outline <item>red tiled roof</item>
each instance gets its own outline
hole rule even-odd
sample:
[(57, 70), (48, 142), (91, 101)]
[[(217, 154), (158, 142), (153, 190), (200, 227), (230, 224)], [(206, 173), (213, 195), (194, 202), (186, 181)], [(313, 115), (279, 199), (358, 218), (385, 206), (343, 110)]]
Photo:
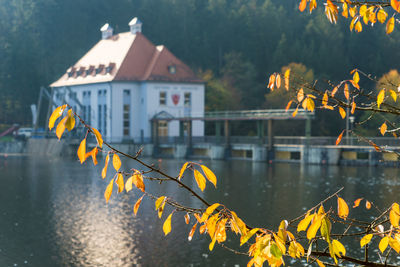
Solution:
[[(118, 34), (104, 40), (101, 40), (90, 50), (58, 80), (49, 86), (53, 87), (70, 86), (95, 83), (117, 81), (152, 81), (175, 82), (202, 83), (203, 81), (197, 77), (189, 67), (177, 58), (164, 46), (155, 46), (141, 33), (132, 34), (128, 32)], [(175, 69), (175, 73), (170, 71), (171, 66)]]

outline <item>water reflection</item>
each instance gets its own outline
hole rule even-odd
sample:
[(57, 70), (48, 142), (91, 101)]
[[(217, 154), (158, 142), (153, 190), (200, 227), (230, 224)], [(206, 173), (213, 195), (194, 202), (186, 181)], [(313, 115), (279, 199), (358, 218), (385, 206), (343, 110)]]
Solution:
[[(174, 213), (171, 234), (165, 237), (162, 232), (162, 222), (172, 210), (167, 208), (161, 221), (154, 210), (154, 201), (144, 197), (137, 219), (133, 214), (133, 206), (137, 199), (142, 196), (140, 192), (114, 194), (106, 206), (103, 195), (107, 182), (100, 178), (101, 166), (81, 165), (75, 160), (66, 160), (31, 158), (9, 158), (0, 160), (0, 188), (6, 189), (0, 195), (0, 230), (0, 266), (81, 266), (246, 266), (248, 258), (234, 255), (217, 246), (211, 254), (208, 250), (209, 237), (201, 237), (196, 233), (191, 243), (186, 240), (191, 227), (185, 224), (182, 213)], [(295, 217), (341, 187), (346, 187), (340, 195), (349, 202), (361, 197), (374, 201), (375, 205), (382, 208), (397, 200), (400, 189), (399, 169), (391, 168), (320, 166), (291, 164), (277, 164), (271, 165), (246, 161), (204, 161), (218, 176), (218, 188), (216, 189), (209, 183), (204, 193), (198, 192), (211, 202), (220, 202), (234, 210), (251, 225), (276, 227), (281, 220)], [(155, 194), (170, 195), (176, 200), (192, 206), (201, 204), (181, 189), (170, 183), (152, 185), (147, 182), (146, 187)], [(184, 161), (173, 160), (150, 160), (171, 174), (176, 175)], [(375, 213), (360, 207), (351, 211), (352, 214), (369, 218)], [(193, 178), (188, 172), (182, 180), (190, 186), (196, 186)], [(131, 162), (124, 162), (124, 166), (137, 167)], [(235, 241), (235, 237), (230, 235), (229, 240)]]

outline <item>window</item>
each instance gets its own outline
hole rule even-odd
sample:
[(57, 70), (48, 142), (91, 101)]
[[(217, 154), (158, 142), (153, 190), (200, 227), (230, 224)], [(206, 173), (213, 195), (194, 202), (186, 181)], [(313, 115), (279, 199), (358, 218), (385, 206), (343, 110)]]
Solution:
[(130, 100), (130, 90), (124, 90), (123, 93), (123, 136), (130, 136), (130, 106), (131, 101)]
[(184, 92), (184, 106), (186, 107), (190, 107), (191, 105), (191, 94), (190, 92), (186, 92), (185, 94)]
[(82, 107), (83, 117), (84, 121), (88, 124), (92, 123), (91, 122), (91, 92), (89, 91), (83, 91)]
[(168, 125), (167, 121), (158, 121), (158, 136), (168, 136)]
[(164, 92), (160, 92), (159, 97), (159, 104), (162, 105), (166, 105), (167, 99), (166, 92), (162, 91)]

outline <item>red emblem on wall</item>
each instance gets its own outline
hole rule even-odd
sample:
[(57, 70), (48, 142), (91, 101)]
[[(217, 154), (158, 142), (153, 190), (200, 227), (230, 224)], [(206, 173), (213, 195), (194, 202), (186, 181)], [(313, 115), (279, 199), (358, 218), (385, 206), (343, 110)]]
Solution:
[(172, 100), (175, 106), (176, 105), (179, 103), (180, 95), (178, 94), (174, 94), (170, 97), (172, 97)]

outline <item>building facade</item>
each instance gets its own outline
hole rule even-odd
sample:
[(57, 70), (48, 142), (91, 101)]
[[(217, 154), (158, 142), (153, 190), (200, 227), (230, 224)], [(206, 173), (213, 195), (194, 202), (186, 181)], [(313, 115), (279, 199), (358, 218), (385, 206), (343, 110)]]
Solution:
[(69, 103), (88, 124), (99, 130), (105, 139), (112, 142), (120, 142), (126, 140), (133, 140), (137, 142), (143, 142), (150, 139), (153, 135), (174, 137), (184, 133), (185, 135), (204, 136), (204, 122), (197, 120), (193, 122), (192, 127), (179, 129), (186, 126), (177, 120), (168, 121), (158, 120), (155, 128), (152, 124), (152, 119), (164, 116), (172, 118), (204, 117), (204, 101), (205, 93), (203, 81), (197, 77), (189, 67), (177, 58), (164, 46), (155, 46), (141, 33), (142, 23), (135, 17), (129, 24), (131, 32), (113, 34), (113, 29), (107, 24), (101, 28), (102, 39), (90, 50), (58, 80), (50, 85), (53, 90), (53, 100), (56, 104)]

